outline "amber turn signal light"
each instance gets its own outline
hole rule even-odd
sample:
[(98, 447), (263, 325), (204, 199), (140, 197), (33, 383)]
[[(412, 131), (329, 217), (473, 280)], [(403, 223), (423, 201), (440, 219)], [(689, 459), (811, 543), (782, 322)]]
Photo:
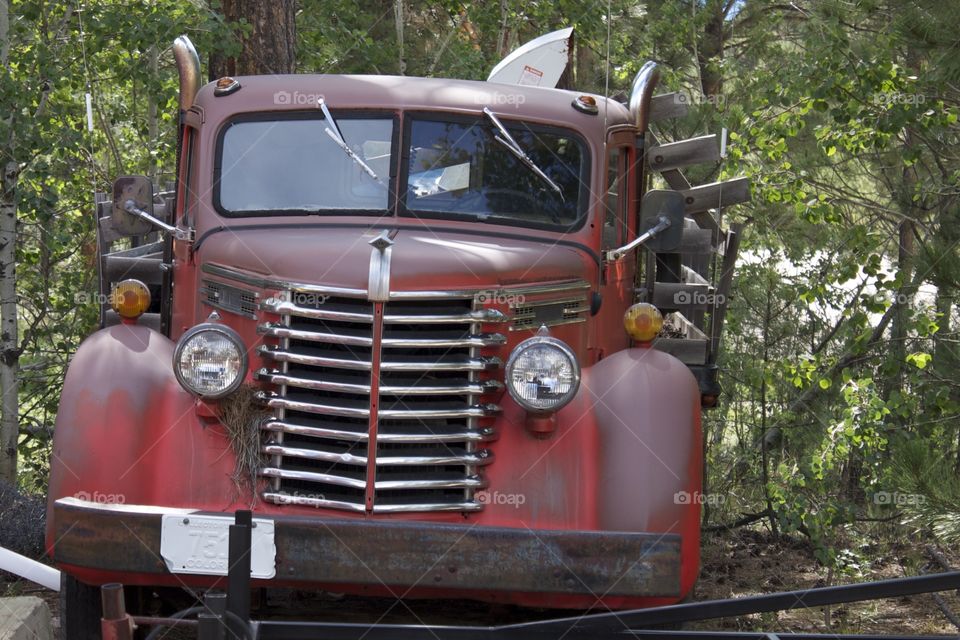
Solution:
[(146, 312), (151, 302), (151, 296), (148, 288), (143, 282), (133, 279), (127, 279), (114, 285), (110, 299), (112, 309), (125, 321), (133, 322)]
[(624, 319), (624, 327), (629, 336), (638, 343), (649, 343), (657, 336), (663, 325), (663, 318), (660, 312), (654, 305), (647, 303), (636, 303), (625, 312)]

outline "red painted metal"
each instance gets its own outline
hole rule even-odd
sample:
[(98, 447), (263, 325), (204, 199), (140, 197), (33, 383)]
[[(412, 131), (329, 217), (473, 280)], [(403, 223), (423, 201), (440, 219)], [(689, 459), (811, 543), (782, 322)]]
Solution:
[[(477, 115), (493, 89), (485, 83), (387, 78), (280, 76), (268, 78), (241, 78), (242, 92), (214, 99), (211, 86), (202, 89), (195, 105), (203, 128), (186, 127), (184, 156), (193, 148), (192, 172), (182, 162), (177, 217), (189, 212), (200, 246), (174, 241), (174, 296), (170, 338), (138, 325), (119, 325), (95, 333), (82, 344), (69, 367), (58, 412), (51, 465), (50, 500), (72, 496), (102, 501), (228, 513), (251, 504), (233, 483), (234, 457), (223, 425), (178, 384), (171, 369), (174, 340), (213, 311), (197, 295), (203, 280), (223, 281), (221, 277), (201, 272), (201, 265), (218, 264), (259, 278), (367, 289), (371, 232), (390, 225), (402, 227), (393, 239), (390, 286), (392, 291), (477, 290), (578, 280), (591, 285), (584, 295), (601, 294), (600, 311), (585, 322), (551, 327), (551, 334), (569, 344), (584, 365), (582, 387), (577, 397), (551, 419), (549, 439), (533, 428), (525, 411), (501, 391), (489, 398), (502, 406), (502, 415), (480, 421), (495, 426), (498, 438), (487, 445), (497, 461), (484, 469), (490, 491), (525, 499), (489, 502), (480, 512), (382, 514), (335, 512), (304, 506), (257, 503), (255, 517), (298, 516), (315, 522), (328, 518), (391, 522), (450, 523), (519, 529), (674, 534), (681, 535), (680, 594), (663, 598), (460, 589), (456, 591), (429, 585), (400, 585), (409, 597), (462, 597), (540, 607), (641, 607), (676, 602), (690, 593), (699, 568), (699, 502), (678, 500), (677, 495), (697, 496), (700, 486), (700, 396), (690, 371), (673, 357), (651, 349), (627, 349), (621, 313), (633, 300), (634, 266), (625, 260), (612, 266), (602, 286), (598, 261), (604, 206), (601, 196), (591, 200), (588, 222), (580, 230), (566, 234), (449, 220), (420, 221), (410, 217), (288, 217), (226, 219), (214, 211), (211, 198), (216, 134), (237, 113), (304, 108), (300, 105), (278, 105), (272, 95), (278, 91), (315, 93), (321, 85), (330, 103), (340, 108), (383, 109), (405, 117), (399, 107)], [(589, 178), (593, 193), (605, 192), (604, 143), (611, 129), (619, 131), (611, 139), (629, 141), (634, 134), (628, 112), (616, 102), (608, 102), (602, 119), (572, 110), (568, 93), (511, 86), (525, 100), (501, 116), (568, 128), (583, 136), (593, 158)], [(156, 574), (110, 571), (65, 564), (61, 568), (93, 585), (118, 580), (131, 585), (210, 586), (218, 579), (166, 574), (158, 557)], [(265, 340), (257, 332), (257, 320), (223, 312), (221, 322), (236, 330), (248, 346), (251, 372), (269, 364), (256, 353)], [(393, 587), (306, 583), (293, 574), (278, 577), (271, 585), (321, 588), (373, 595), (390, 595)], [(490, 323), (482, 330), (506, 334), (507, 344), (484, 348), (481, 353), (506, 360), (513, 346), (533, 333)], [(48, 512), (47, 548), (57, 561), (57, 522), (52, 507)], [(631, 222), (636, 218), (636, 194), (631, 186)], [(494, 300), (489, 305), (510, 314), (509, 304)], [(278, 291), (254, 287), (262, 300)]]

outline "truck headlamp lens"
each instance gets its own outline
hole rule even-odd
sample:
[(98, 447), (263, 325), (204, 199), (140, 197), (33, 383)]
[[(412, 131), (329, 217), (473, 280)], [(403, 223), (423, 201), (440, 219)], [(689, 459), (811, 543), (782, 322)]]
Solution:
[(205, 323), (192, 328), (181, 337), (174, 352), (174, 371), (179, 382), (188, 391), (202, 398), (215, 399), (223, 397), (233, 392), (241, 385), (247, 370), (247, 357), (242, 340), (238, 334), (228, 327), (213, 323)]
[(557, 411), (572, 400), (578, 389), (580, 381), (580, 367), (575, 355), (566, 344), (552, 337), (538, 336), (526, 340), (517, 345), (509, 357), (506, 367), (506, 378), (507, 388), (511, 396), (519, 405), (532, 412), (544, 413)]

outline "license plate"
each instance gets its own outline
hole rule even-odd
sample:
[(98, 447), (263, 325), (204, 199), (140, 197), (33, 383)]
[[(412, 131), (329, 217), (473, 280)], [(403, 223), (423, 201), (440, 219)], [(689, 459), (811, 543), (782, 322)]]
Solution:
[[(162, 517), (161, 540), (161, 555), (171, 573), (226, 576), (229, 572), (228, 552), (229, 528), (235, 521), (234, 517), (189, 514), (185, 515), (166, 514)], [(251, 577), (269, 579), (276, 576), (275, 560), (276, 554), (274, 521), (265, 519), (254, 519), (251, 531)]]

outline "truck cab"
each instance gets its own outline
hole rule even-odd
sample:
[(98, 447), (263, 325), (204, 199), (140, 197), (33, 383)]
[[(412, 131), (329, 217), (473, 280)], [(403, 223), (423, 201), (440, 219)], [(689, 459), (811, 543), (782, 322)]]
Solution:
[[(253, 510), (252, 575), (258, 587), (291, 587), (366, 595), (468, 599), (548, 608), (632, 608), (677, 602), (691, 594), (699, 568), (700, 410), (719, 393), (711, 351), (718, 307), (697, 300), (696, 293), (717, 290), (702, 277), (736, 251), (733, 235), (705, 224), (717, 187), (649, 190), (651, 167), (674, 172), (683, 150), (663, 145), (657, 161), (651, 157), (654, 66), (640, 72), (628, 105), (600, 95), (554, 88), (447, 79), (376, 76), (294, 75), (224, 78), (199, 88), (199, 64), (190, 42), (181, 37), (176, 48), (181, 85), (177, 181), (173, 192), (158, 200), (144, 178), (121, 178), (100, 212), (103, 287), (111, 292), (102, 327), (82, 344), (68, 369), (56, 425), (51, 471), (47, 547), (74, 592), (113, 582), (150, 587), (215, 588), (226, 574), (226, 532), (236, 509)], [(82, 639), (82, 614), (64, 619)], [(672, 313), (673, 334), (662, 333), (662, 313)]]

